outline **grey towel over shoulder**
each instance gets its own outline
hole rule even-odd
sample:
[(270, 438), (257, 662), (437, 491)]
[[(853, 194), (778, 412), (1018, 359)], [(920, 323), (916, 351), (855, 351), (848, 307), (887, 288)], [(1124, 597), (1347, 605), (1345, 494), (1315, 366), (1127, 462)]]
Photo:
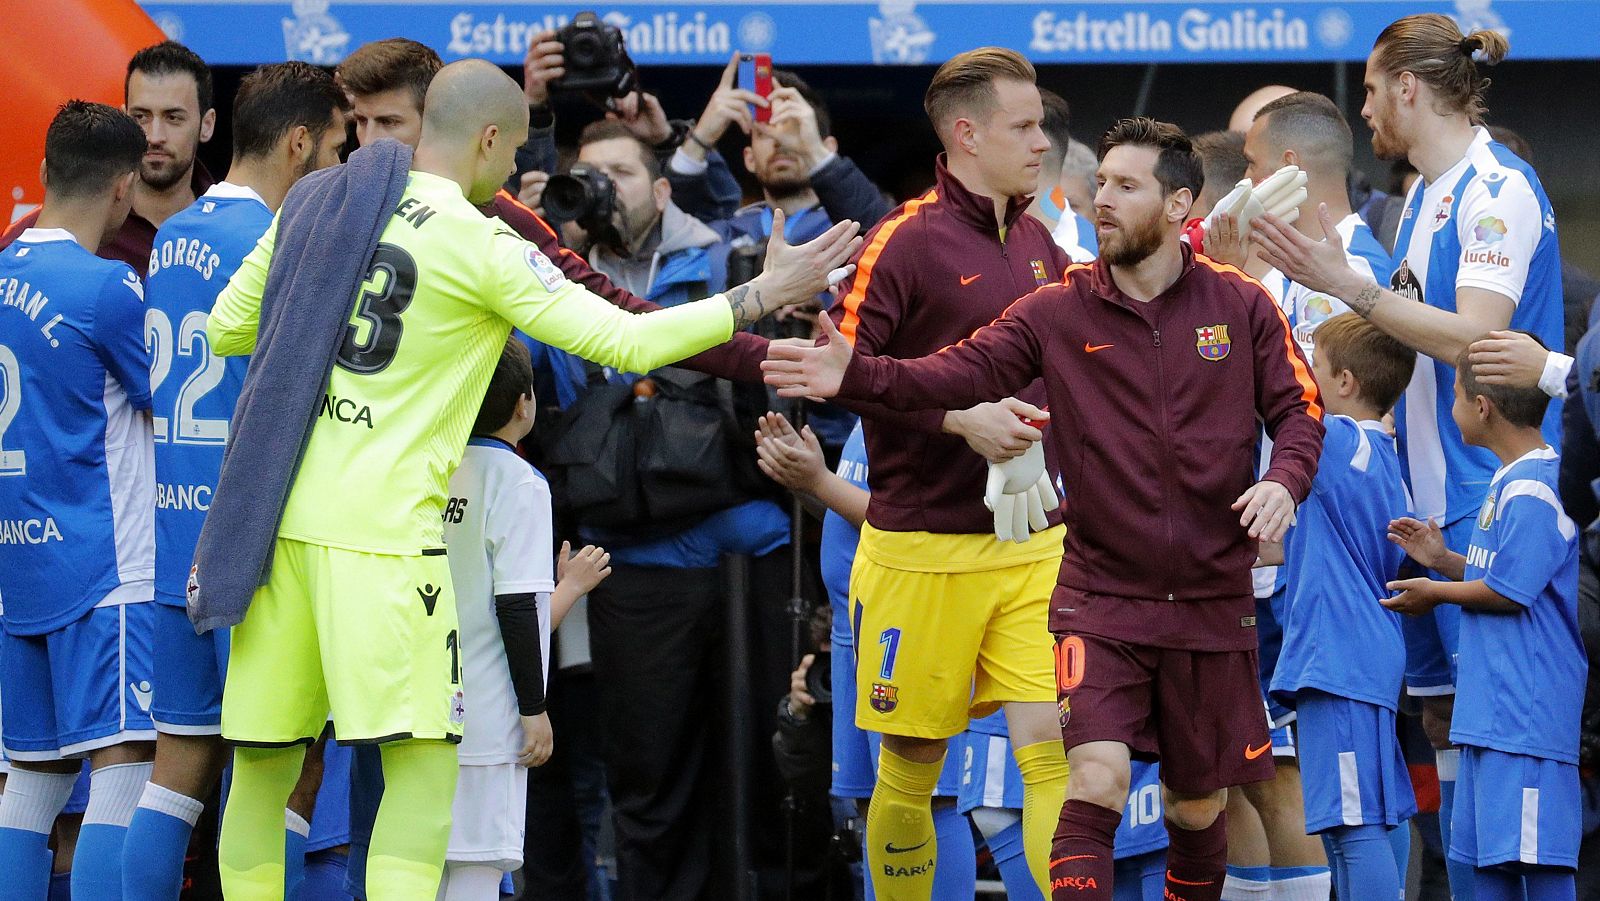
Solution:
[(267, 582), (284, 508), (319, 412), (321, 400), (346, 330), (354, 298), (383, 231), (407, 187), (411, 148), (388, 139), (354, 151), (347, 163), (305, 176), (290, 190), (279, 214), (275, 246), (261, 304), (258, 338), (232, 421), (220, 479), (198, 541), (188, 594), (188, 613), (197, 633), (240, 623), (257, 588)]

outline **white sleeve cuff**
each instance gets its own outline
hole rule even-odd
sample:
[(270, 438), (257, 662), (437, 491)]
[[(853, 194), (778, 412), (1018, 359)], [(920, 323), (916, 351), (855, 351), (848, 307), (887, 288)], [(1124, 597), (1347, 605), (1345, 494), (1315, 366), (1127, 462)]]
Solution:
[(1543, 372), (1537, 386), (1552, 398), (1563, 399), (1567, 398), (1567, 379), (1574, 363), (1574, 358), (1562, 353), (1553, 351), (1547, 354)]
[(808, 174), (810, 176), (814, 176), (838, 157), (838, 152), (830, 152), (823, 157), (813, 166)]
[(708, 168), (708, 161), (703, 159), (697, 160), (686, 153), (683, 148), (679, 147), (671, 158), (668, 167), (677, 174), (694, 176), (704, 174)]

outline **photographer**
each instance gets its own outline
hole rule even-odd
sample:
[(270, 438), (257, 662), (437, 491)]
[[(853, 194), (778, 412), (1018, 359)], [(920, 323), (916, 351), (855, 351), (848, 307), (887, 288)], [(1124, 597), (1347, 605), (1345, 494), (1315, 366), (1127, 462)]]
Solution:
[[(671, 366), (640, 376), (586, 365), (579, 396), (563, 415), (550, 457), (565, 469), (582, 535), (606, 536), (613, 554), (613, 577), (591, 596), (589, 620), (609, 783), (615, 811), (619, 876), (624, 898), (702, 898), (712, 885), (712, 843), (725, 799), (713, 736), (723, 725), (700, 706), (720, 699), (723, 596), (716, 570), (724, 554), (749, 555), (756, 638), (752, 665), (759, 697), (786, 684), (789, 667), (784, 599), (789, 596), (789, 519), (747, 453), (755, 415), (738, 416), (734, 386)], [(578, 222), (593, 242), (589, 263), (618, 287), (668, 307), (723, 289), (730, 246), (726, 236), (678, 209), (651, 147), (620, 121), (601, 120), (584, 129), (573, 173), (553, 181), (544, 199), (546, 208)], [(624, 486), (616, 495), (585, 505), (583, 494), (609, 475)], [(620, 445), (638, 452), (613, 459), (587, 449)], [(764, 700), (756, 722), (767, 735), (773, 727), (773, 713)], [(757, 780), (777, 807), (777, 779)]]

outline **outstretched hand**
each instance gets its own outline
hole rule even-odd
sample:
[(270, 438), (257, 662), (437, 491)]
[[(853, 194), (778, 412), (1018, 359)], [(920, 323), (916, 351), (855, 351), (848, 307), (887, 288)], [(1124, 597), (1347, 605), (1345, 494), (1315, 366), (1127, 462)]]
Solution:
[(1349, 265), (1342, 242), (1326, 204), (1319, 204), (1317, 216), (1326, 238), (1316, 242), (1277, 215), (1265, 214), (1254, 221), (1251, 236), (1262, 259), (1279, 270), (1283, 275), (1313, 291), (1336, 296), (1353, 281), (1359, 281), (1360, 277)]
[(1240, 520), (1240, 525), (1247, 528), (1249, 538), (1272, 542), (1281, 541), (1288, 529), (1294, 522), (1296, 504), (1292, 495), (1287, 487), (1273, 480), (1265, 479), (1251, 486), (1230, 508), (1236, 511), (1243, 511)]
[(818, 317), (828, 344), (808, 347), (790, 344), (768, 346), (768, 359), (761, 364), (765, 384), (775, 388), (780, 397), (823, 399), (837, 395), (853, 353), (852, 347), (827, 315)]

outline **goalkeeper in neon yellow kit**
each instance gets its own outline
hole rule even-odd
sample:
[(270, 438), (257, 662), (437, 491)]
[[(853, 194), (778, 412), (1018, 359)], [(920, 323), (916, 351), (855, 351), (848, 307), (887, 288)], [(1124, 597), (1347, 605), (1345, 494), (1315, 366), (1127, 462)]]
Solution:
[[(704, 350), (781, 306), (815, 297), (833, 267), (843, 264), (859, 243), (849, 221), (800, 248), (774, 238), (763, 276), (718, 296), (641, 316), (626, 313), (567, 279), (535, 247), (472, 205), (487, 200), (513, 169), (516, 144), (527, 131), (528, 110), (520, 88), (495, 66), (471, 59), (443, 68), (428, 88), (423, 128), (403, 199), (384, 230), (362, 285), (315, 424), (283, 510), (271, 571), (235, 632), (223, 706), (223, 734), (238, 746), (233, 785), (222, 829), (220, 863), (228, 899), (278, 898), (282, 892), (283, 804), (298, 777), (305, 742), (320, 733), (331, 708), (341, 742), (381, 743), (386, 789), (372, 837), (366, 888), (374, 901), (434, 898), (443, 864), (456, 776), (455, 748), (464, 722), (455, 608), (441, 530), (449, 481), (510, 328), (599, 363), (641, 373)], [(207, 331), (216, 354), (252, 352), (277, 229), (276, 223), (244, 262), (211, 312)]]

